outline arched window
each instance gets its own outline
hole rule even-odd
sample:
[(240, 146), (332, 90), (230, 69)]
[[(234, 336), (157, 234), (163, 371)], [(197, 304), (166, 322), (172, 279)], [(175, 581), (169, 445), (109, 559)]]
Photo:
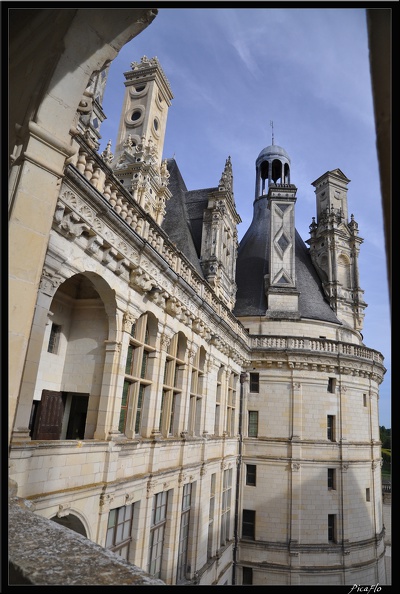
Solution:
[(185, 367), (186, 337), (181, 333), (177, 333), (172, 338), (167, 351), (164, 370), (162, 399), (159, 429), (163, 436), (167, 436), (176, 434), (178, 430), (178, 420), (176, 417), (176, 411), (179, 407), (178, 401), (181, 397), (182, 393), (183, 375), (184, 365)]
[(148, 397), (152, 383), (151, 373), (149, 367), (149, 358), (151, 353), (155, 352), (155, 342), (157, 334), (157, 321), (151, 313), (145, 313), (132, 326), (125, 367), (125, 375), (119, 424), (119, 431), (129, 437), (133, 437), (141, 433), (142, 417), (143, 410), (147, 403), (146, 400)]
[(189, 410), (188, 431), (190, 435), (201, 435), (201, 425), (202, 401), (204, 386), (204, 369), (206, 353), (204, 347), (199, 347), (193, 361), (191, 375), (190, 401)]

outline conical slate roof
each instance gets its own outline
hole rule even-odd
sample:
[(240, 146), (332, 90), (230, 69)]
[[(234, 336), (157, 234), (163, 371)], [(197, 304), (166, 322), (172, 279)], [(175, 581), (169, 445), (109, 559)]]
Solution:
[[(269, 263), (268, 252), (270, 224), (270, 212), (267, 207), (268, 203), (267, 195), (263, 195), (255, 201), (253, 219), (250, 226), (239, 245), (236, 272), (237, 295), (235, 307), (233, 312), (237, 317), (256, 316), (264, 316), (267, 309), (267, 302), (264, 285), (264, 276), (269, 273)], [(299, 313), (302, 318), (314, 319), (336, 323), (341, 323), (337, 318), (325, 297), (320, 280), (312, 263), (308, 248), (296, 230), (295, 241), (295, 253), (296, 287), (299, 292)]]

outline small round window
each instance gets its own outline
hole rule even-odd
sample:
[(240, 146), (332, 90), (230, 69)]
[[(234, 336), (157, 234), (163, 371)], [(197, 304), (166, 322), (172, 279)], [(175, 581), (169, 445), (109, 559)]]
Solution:
[(137, 110), (132, 113), (131, 118), (132, 121), (137, 121), (141, 116), (141, 112), (138, 110)]
[(139, 93), (140, 92), (144, 90), (145, 89), (145, 85), (139, 85), (135, 87), (135, 91)]
[(155, 118), (153, 122), (154, 128), (157, 132), (159, 126), (158, 122)]

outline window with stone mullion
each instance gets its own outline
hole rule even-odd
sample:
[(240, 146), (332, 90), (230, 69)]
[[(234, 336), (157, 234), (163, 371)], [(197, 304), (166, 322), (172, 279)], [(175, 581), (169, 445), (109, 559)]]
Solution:
[(183, 392), (178, 385), (178, 375), (179, 369), (183, 366), (184, 362), (178, 358), (179, 352), (179, 336), (175, 335), (171, 340), (166, 357), (164, 372), (163, 385), (160, 420), (159, 429), (164, 436), (172, 435), (173, 430), (175, 407), (177, 395)]
[(134, 434), (140, 433), (140, 427), (146, 387), (151, 385), (151, 381), (148, 377), (148, 361), (150, 353), (156, 350), (149, 343), (149, 339), (150, 335), (147, 322), (147, 314), (143, 314), (139, 319), (132, 327), (130, 335), (130, 342), (128, 346), (125, 368), (125, 376), (120, 413), (119, 428), (121, 432), (125, 433), (127, 428), (128, 411), (132, 406), (132, 413), (134, 421)]
[(203, 367), (204, 363), (202, 355), (205, 355), (200, 346), (196, 354), (192, 365), (191, 380), (190, 402), (189, 409), (189, 434), (192, 435), (200, 434), (201, 410), (202, 398), (203, 376), (204, 376)]
[(235, 411), (236, 403), (236, 389), (237, 375), (232, 372), (229, 378), (228, 390), (227, 407), (226, 431), (229, 436), (234, 435)]

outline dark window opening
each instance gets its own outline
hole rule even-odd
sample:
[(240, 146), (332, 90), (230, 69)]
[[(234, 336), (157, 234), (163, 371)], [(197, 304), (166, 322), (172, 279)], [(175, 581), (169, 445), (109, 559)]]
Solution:
[(335, 481), (335, 469), (331, 468), (328, 468), (328, 478), (327, 483), (328, 489), (333, 490), (337, 489), (336, 488)]
[(334, 421), (335, 417), (332, 415), (327, 415), (327, 439), (331, 441), (335, 440), (335, 425)]
[(48, 346), (48, 349), (47, 349), (49, 353), (57, 354), (58, 350), (61, 330), (61, 326), (53, 323), (51, 329)]
[(328, 386), (327, 390), (328, 392), (333, 393), (335, 392), (336, 382), (335, 378), (328, 378)]
[(250, 373), (250, 392), (252, 392), (259, 393), (259, 373)]
[(336, 533), (335, 535), (336, 527), (336, 515), (332, 514), (328, 514), (328, 541), (331, 542), (336, 542)]
[(252, 585), (253, 583), (253, 569), (250, 567), (243, 567), (242, 570), (242, 585)]
[(256, 486), (256, 465), (252, 465), (246, 464), (246, 485), (255, 486)]
[(243, 509), (242, 528), (242, 537), (248, 539), (255, 540), (255, 516), (256, 512), (253, 510), (247, 510)]

